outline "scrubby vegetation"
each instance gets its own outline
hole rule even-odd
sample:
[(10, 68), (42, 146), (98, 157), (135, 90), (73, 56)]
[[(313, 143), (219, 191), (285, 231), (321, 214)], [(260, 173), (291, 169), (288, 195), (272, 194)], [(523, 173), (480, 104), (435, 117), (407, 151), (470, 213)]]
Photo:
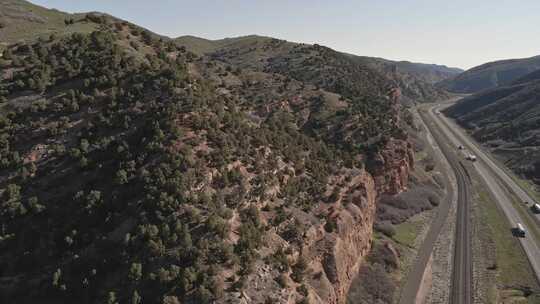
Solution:
[[(395, 119), (398, 109), (395, 99), (388, 96), (393, 86), (375, 72), (357, 65), (350, 71), (347, 60), (320, 46), (298, 51), (314, 53), (312, 59), (291, 66), (275, 67), (276, 74), (255, 72), (208, 58), (202, 58), (135, 26), (101, 15), (90, 14), (83, 18), (102, 25), (98, 31), (58, 35), (12, 45), (3, 51), (0, 87), (0, 222), (0, 294), (11, 301), (30, 303), (40, 298), (44, 303), (125, 303), (210, 303), (228, 292), (242, 291), (255, 265), (263, 261), (279, 270), (274, 284), (296, 284), (303, 301), (307, 301), (308, 290), (303, 283), (307, 274), (307, 262), (300, 253), (308, 221), (292, 220), (291, 214), (307, 214), (317, 205), (332, 202), (325, 194), (328, 188), (337, 193), (340, 186), (331, 184), (328, 179), (344, 168), (363, 169), (372, 156), (394, 136), (405, 138)], [(264, 256), (260, 253), (270, 228), (287, 244), (283, 249)], [(328, 60), (342, 74), (327, 70), (319, 64)], [(74, 21), (67, 19), (64, 26), (71, 26)], [(315, 73), (303, 69), (308, 67), (320, 71)], [(318, 220), (325, 221), (327, 215), (321, 214)]]
[(527, 178), (540, 185), (540, 165), (538, 148), (540, 144), (540, 73), (537, 71), (526, 75), (507, 86), (504, 86), (469, 96), (446, 110), (447, 114), (454, 118), (466, 128), (470, 129), (473, 137), (483, 143), (489, 148), (508, 166), (521, 176)]
[(38, 6), (24, 0), (3, 0), (0, 4), (0, 50), (6, 44), (15, 43), (24, 40), (28, 40), (42, 38), (47, 38), (50, 34), (63, 35), (67, 35), (77, 32), (83, 32), (88, 33), (98, 28), (99, 24), (87, 19), (85, 14), (70, 14), (59, 11)]
[(462, 93), (478, 93), (484, 90), (494, 89), (498, 86), (506, 86), (511, 84), (515, 81), (540, 68), (540, 55), (528, 58), (503, 60), (486, 63), (472, 68), (453, 78), (446, 79), (437, 84), (444, 88), (451, 92)]
[(367, 259), (367, 262), (362, 265), (357, 276), (353, 282), (347, 298), (347, 303), (393, 303), (396, 289), (396, 281), (393, 276), (399, 265), (398, 257), (392, 246), (388, 243), (376, 243)]
[[(345, 91), (353, 92), (356, 86), (363, 86), (370, 85), (384, 77), (386, 82), (391, 81), (393, 85), (400, 88), (403, 94), (402, 103), (431, 102), (448, 98), (446, 91), (436, 88), (433, 83), (458, 74), (461, 70), (442, 66), (405, 62), (397, 62), (378, 58), (357, 56), (338, 52), (319, 45), (309, 45), (299, 44), (262, 36), (251, 35), (242, 37), (211, 40), (190, 36), (178, 37), (174, 42), (200, 54), (207, 54), (217, 59), (233, 63), (241, 66), (254, 68), (258, 70), (276, 71), (298, 78), (316, 80), (316, 84), (327, 89), (331, 86), (330, 91), (335, 91), (350, 97)], [(366, 68), (374, 69), (377, 73), (370, 73)], [(377, 86), (373, 86), (374, 91), (378, 90)]]
[(416, 187), (408, 191), (404, 192), (396, 196), (391, 196), (385, 195), (381, 197), (380, 202), (377, 207), (377, 217), (379, 222), (390, 222), (393, 224), (398, 224), (403, 222), (410, 217), (423, 211), (430, 210), (440, 204), (441, 197), (439, 193), (427, 187)]

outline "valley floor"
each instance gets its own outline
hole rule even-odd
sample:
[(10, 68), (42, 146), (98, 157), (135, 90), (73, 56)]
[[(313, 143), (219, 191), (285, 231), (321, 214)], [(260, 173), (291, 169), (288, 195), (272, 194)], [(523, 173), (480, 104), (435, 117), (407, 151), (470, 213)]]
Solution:
[[(523, 204), (523, 199), (514, 193), (514, 187), (504, 183), (505, 179), (494, 181), (490, 173), (485, 173), (483, 159), (475, 163), (466, 162), (467, 171), (472, 175), (474, 195), (471, 201), (472, 205), (473, 243), (473, 293), (474, 303), (540, 303), (538, 284), (535, 274), (530, 264), (531, 252), (526, 253), (524, 249), (530, 251), (539, 240), (538, 225), (534, 221), (528, 207)], [(522, 222), (531, 233), (524, 239), (519, 239), (513, 236), (511, 232), (517, 221)], [(458, 147), (454, 136), (462, 137), (454, 134), (459, 133), (454, 126), (454, 133), (448, 140)], [(431, 113), (433, 121), (438, 119)], [(461, 154), (456, 148), (454, 153)], [(475, 155), (480, 153), (476, 150)]]

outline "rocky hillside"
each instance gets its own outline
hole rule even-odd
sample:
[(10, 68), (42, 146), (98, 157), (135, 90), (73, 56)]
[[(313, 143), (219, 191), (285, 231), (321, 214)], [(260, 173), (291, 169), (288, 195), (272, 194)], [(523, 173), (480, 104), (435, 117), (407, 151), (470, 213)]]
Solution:
[(374, 64), (386, 65), (395, 66), (395, 69), (400, 72), (409, 74), (427, 83), (434, 84), (446, 79), (448, 79), (456, 76), (464, 71), (461, 69), (448, 67), (444, 65), (418, 63), (406, 61), (393, 61), (381, 58), (369, 57), (361, 57), (369, 61), (370, 61)]
[[(400, 119), (400, 90), (384, 74), (363, 65), (352, 64), (349, 57), (324, 47), (298, 45), (272, 40), (263, 45), (280, 51), (258, 67), (247, 49), (244, 63), (222, 51), (202, 57), (134, 25), (100, 14), (81, 14), (98, 30), (66, 32), (64, 27), (47, 26), (51, 35), (35, 40), (17, 31), (18, 23), (7, 23), (2, 30), (26, 41), (7, 45), (0, 60), (0, 222), (0, 301), (8, 303), (236, 303), (242, 301), (257, 303), (343, 303), (351, 281), (370, 248), (377, 200), (383, 194), (397, 194), (405, 188), (414, 163), (411, 146)], [(19, 13), (29, 14), (41, 11), (32, 7)], [(28, 5), (21, 1), (5, 2)]]
[[(317, 45), (300, 44), (272, 38), (252, 35), (243, 37), (214, 40), (208, 40), (191, 36), (185, 36), (174, 39), (177, 44), (201, 55), (206, 55), (220, 61), (262, 71), (273, 71), (277, 65), (287, 64), (287, 68), (291, 67), (288, 61), (293, 61), (298, 65), (315, 63), (320, 71), (331, 71), (336, 68), (333, 64), (339, 62), (338, 65), (346, 63), (352, 69), (358, 68), (362, 70), (371, 69), (391, 80), (393, 85), (401, 89), (403, 96), (402, 103), (426, 102), (445, 99), (449, 97), (448, 93), (441, 89), (435, 87), (433, 83), (458, 74), (459, 70), (447, 68), (443, 66), (421, 64), (406, 62), (396, 62), (379, 58), (363, 57), (337, 52), (328, 48)], [(313, 73), (317, 72), (315, 67), (311, 67)], [(336, 67), (340, 70), (343, 65)]]
[[(443, 65), (418, 63), (406, 61), (394, 61), (381, 58), (362, 56), (356, 56), (352, 56), (363, 59), (367, 62), (371, 62), (374, 66), (387, 65), (392, 65), (401, 72), (410, 74), (418, 78), (423, 81), (433, 84), (455, 76), (465, 71), (461, 69), (448, 67)], [(193, 36), (183, 36), (175, 39), (177, 43), (200, 55), (211, 53), (219, 49), (236, 47), (249, 44), (259, 40), (259, 41), (272, 38), (253, 35), (244, 37), (228, 38), (217, 40), (210, 40)]]
[(450, 94), (446, 91), (435, 86), (435, 82), (437, 82), (459, 74), (458, 70), (448, 68), (444, 66), (432, 65), (416, 63), (391, 61), (383, 59), (370, 57), (357, 57), (360, 62), (377, 70), (384, 74), (394, 82), (401, 89), (403, 94), (402, 103), (408, 105), (418, 102), (431, 102), (442, 101), (450, 98)]
[(536, 71), (521, 78), (510, 85), (486, 91), (466, 98), (446, 111), (448, 115), (457, 119), (460, 124), (471, 130), (473, 136), (494, 151), (499, 157), (519, 174), (534, 180), (540, 185), (540, 72)]
[(504, 86), (509, 85), (514, 81), (536, 70), (540, 69), (540, 56), (536, 56), (531, 58), (504, 60), (492, 62), (481, 65), (468, 70), (454, 78), (439, 82), (438, 86), (446, 89), (451, 92), (458, 93), (475, 93), (484, 90), (494, 88), (498, 86)]

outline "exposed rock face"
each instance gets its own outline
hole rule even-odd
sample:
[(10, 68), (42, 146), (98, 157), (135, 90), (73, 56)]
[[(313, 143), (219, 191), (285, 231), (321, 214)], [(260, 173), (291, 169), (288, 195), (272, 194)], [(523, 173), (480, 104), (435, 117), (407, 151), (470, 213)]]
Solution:
[[(308, 213), (300, 212), (294, 214), (295, 218), (309, 226), (304, 235), (300, 251), (292, 255), (292, 260), (297, 261), (301, 254), (308, 264), (304, 282), (309, 291), (309, 303), (328, 304), (337, 304), (344, 303), (353, 278), (357, 275), (358, 270), (371, 248), (377, 198), (384, 193), (398, 193), (406, 188), (409, 172), (414, 166), (411, 144), (406, 140), (391, 139), (378, 157), (377, 165), (369, 170), (344, 170), (341, 175), (334, 177), (333, 183), (341, 185), (341, 191), (330, 201), (318, 203), (317, 208)], [(270, 295), (273, 303), (294, 303), (303, 297), (295, 290), (302, 284), (289, 281), (286, 287), (275, 287), (276, 283), (271, 278), (278, 276), (278, 272), (260, 264), (251, 279), (246, 292), (252, 303), (265, 300), (258, 295), (263, 289), (266, 295)], [(270, 233), (269, 247), (282, 246), (286, 244), (276, 234)], [(397, 262), (399, 253), (391, 246), (384, 249), (390, 252), (389, 256), (395, 256)], [(325, 216), (326, 220), (317, 219)]]
[[(0, 255), (0, 302), (29, 303), (33, 302), (68, 303), (144, 299), (145, 303), (297, 303), (307, 297), (314, 303), (343, 303), (353, 277), (370, 248), (376, 201), (382, 192), (396, 193), (405, 187), (411, 163), (405, 135), (399, 126), (399, 83), (350, 56), (325, 47), (290, 43), (273, 39), (250, 38), (237, 46), (198, 58), (168, 39), (102, 13), (70, 15), (40, 8), (21, 0), (1, 0), (0, 15), (9, 18), (5, 28), (0, 29), (0, 43), (29, 39), (28, 44), (16, 43), (3, 54), (0, 88), (0, 101), (7, 114), (0, 117), (0, 219), (3, 228)], [(50, 38), (34, 43), (29, 40), (46, 35)], [(363, 165), (376, 158), (368, 168)]]
[(316, 272), (308, 278), (308, 282), (313, 288), (318, 297), (318, 303), (342, 303), (352, 280), (357, 271), (363, 256), (367, 254), (371, 248), (372, 228), (375, 210), (375, 203), (377, 195), (374, 179), (364, 170), (348, 183), (348, 192), (343, 194), (332, 206), (331, 218), (335, 221), (336, 230), (329, 233), (322, 227), (313, 227), (304, 253), (311, 262), (311, 266)]
[(318, 296), (316, 303), (344, 303), (348, 289), (364, 258), (370, 252), (377, 197), (383, 193), (398, 193), (406, 188), (409, 174), (414, 164), (411, 146), (406, 140), (391, 140), (380, 156), (382, 163), (380, 168), (373, 175), (364, 170), (348, 183), (348, 193), (343, 193), (338, 201), (332, 204), (333, 212), (337, 228), (335, 232), (326, 233), (322, 227), (311, 229), (317, 231), (308, 239), (307, 249), (304, 253), (311, 262), (310, 266), (315, 270), (322, 269), (321, 276), (313, 275), (308, 280), (314, 291)]
[(408, 181), (410, 171), (414, 166), (414, 159), (412, 147), (408, 141), (395, 139), (388, 142), (386, 146), (377, 157), (380, 163), (373, 171), (377, 192), (380, 194), (384, 193), (391, 194), (396, 194), (405, 189)]

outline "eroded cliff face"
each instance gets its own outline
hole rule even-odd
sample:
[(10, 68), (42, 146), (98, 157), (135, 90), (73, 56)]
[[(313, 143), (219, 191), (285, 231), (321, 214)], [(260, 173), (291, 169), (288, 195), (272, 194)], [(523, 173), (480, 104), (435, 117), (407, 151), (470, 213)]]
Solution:
[(371, 247), (372, 231), (377, 193), (374, 179), (368, 172), (362, 171), (348, 184), (347, 191), (341, 194), (340, 198), (330, 206), (330, 220), (335, 221), (335, 231), (330, 232), (321, 227), (310, 229), (318, 232), (308, 236), (306, 255), (311, 262), (311, 268), (316, 275), (308, 277), (308, 283), (313, 289), (313, 303), (342, 303), (352, 280), (356, 273), (363, 257), (368, 253)]
[(347, 186), (347, 191), (342, 192), (338, 200), (331, 205), (331, 216), (336, 222), (336, 232), (326, 233), (319, 228), (320, 233), (315, 235), (320, 237), (308, 238), (309, 242), (306, 254), (314, 271), (322, 270), (320, 278), (316, 275), (310, 277), (309, 283), (314, 289), (313, 303), (344, 303), (346, 295), (352, 281), (365, 257), (370, 252), (377, 199), (380, 194), (387, 193), (395, 194), (401, 192), (406, 188), (410, 170), (414, 167), (412, 148), (409, 142), (405, 140), (390, 140), (380, 154), (381, 166), (374, 172), (361, 171)]
[(372, 176), (374, 177), (377, 191), (380, 194), (396, 194), (406, 189), (410, 171), (414, 166), (414, 159), (412, 146), (410, 142), (405, 139), (393, 139), (388, 142), (383, 150), (375, 156), (375, 160), (376, 164), (371, 168)]
[[(288, 258), (292, 266), (290, 273), (294, 272), (295, 264), (302, 258), (307, 264), (303, 281), (296, 282), (287, 276), (285, 282), (276, 283), (275, 278), (280, 276), (280, 271), (267, 264), (259, 264), (248, 282), (244, 292), (236, 294), (238, 302), (247, 303), (263, 303), (269, 299), (275, 303), (294, 303), (304, 297), (301, 290), (307, 288), (309, 303), (332, 304), (345, 303), (347, 293), (358, 270), (371, 248), (376, 206), (378, 198), (383, 193), (398, 193), (406, 189), (410, 170), (412, 170), (414, 163), (411, 144), (407, 140), (391, 139), (377, 156), (377, 165), (369, 170), (343, 170), (341, 174), (333, 177), (327, 190), (328, 200), (317, 204), (317, 208), (307, 213), (297, 209), (292, 215), (293, 219), (306, 227), (299, 249), (291, 253)], [(268, 232), (266, 246), (260, 254), (270, 256), (276, 248), (285, 247), (289, 244), (280, 237), (279, 228)], [(340, 185), (339, 191), (335, 192), (333, 187)]]

